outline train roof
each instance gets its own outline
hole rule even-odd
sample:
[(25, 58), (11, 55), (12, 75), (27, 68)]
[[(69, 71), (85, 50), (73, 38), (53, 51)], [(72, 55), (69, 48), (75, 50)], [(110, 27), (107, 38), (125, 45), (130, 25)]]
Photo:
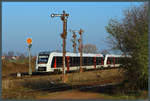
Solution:
[[(51, 54), (53, 56), (62, 56), (62, 52), (48, 51), (44, 51), (39, 53), (40, 54)], [(103, 54), (99, 54), (89, 53), (82, 53), (82, 55), (86, 57), (87, 56), (96, 57), (100, 57), (104, 56)], [(112, 57), (132, 57), (128, 55), (121, 55), (111, 54), (107, 54), (105, 56), (109, 57), (107, 56)], [(80, 53), (78, 53), (66, 52), (66, 56), (80, 56)]]
[(122, 55), (110, 54), (106, 54), (106, 56), (113, 57), (130, 57), (130, 55)]
[[(94, 57), (103, 57), (103, 55), (102, 54), (98, 54), (86, 53), (82, 53), (82, 55), (86, 57), (87, 56), (92, 57), (96, 56)], [(66, 56), (80, 56), (80, 53), (78, 53), (66, 52)], [(51, 52), (51, 55), (56, 56), (62, 56), (62, 53), (60, 52)]]
[(39, 52), (39, 54), (50, 54), (52, 52), (48, 51), (42, 51), (44, 52)]

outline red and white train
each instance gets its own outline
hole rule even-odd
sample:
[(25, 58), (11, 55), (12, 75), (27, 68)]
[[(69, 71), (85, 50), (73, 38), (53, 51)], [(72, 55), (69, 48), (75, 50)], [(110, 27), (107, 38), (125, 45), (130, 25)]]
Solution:
[[(113, 67), (119, 67), (122, 61), (124, 60), (125, 56), (123, 55), (119, 55), (109, 54), (105, 55), (101, 54), (89, 54), (83, 53), (82, 62), (82, 68), (86, 70), (91, 69), (96, 69), (104, 67), (104, 68)], [(36, 62), (36, 66), (35, 71), (38, 72), (47, 72), (62, 71), (62, 53), (56, 52), (40, 52), (37, 56)], [(68, 52), (66, 53), (65, 62), (65, 71), (72, 71), (79, 70), (80, 64), (80, 53), (72, 53)]]

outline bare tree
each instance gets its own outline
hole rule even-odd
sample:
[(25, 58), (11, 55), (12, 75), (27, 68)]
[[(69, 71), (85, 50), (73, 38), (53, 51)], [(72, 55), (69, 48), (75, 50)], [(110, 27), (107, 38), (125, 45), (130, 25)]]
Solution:
[(25, 53), (23, 53), (17, 52), (16, 55), (19, 56), (19, 59), (25, 59), (26, 58)]
[(6, 57), (8, 56), (8, 55), (5, 51), (2, 55)]
[(109, 51), (105, 49), (100, 52), (100, 53), (104, 55), (109, 54)]
[(83, 45), (83, 53), (97, 53), (97, 49), (96, 45), (90, 44), (85, 44), (87, 45)]
[(13, 51), (9, 51), (8, 54), (9, 59), (10, 58), (14, 56), (14, 52)]
[(8, 54), (5, 52), (1, 55), (5, 56), (5, 59), (8, 59)]
[(128, 61), (124, 63), (124, 66), (126, 66), (127, 71), (125, 75), (127, 81), (131, 83), (129, 84), (133, 84), (128, 86), (134, 86), (135, 89), (140, 88), (148, 88), (148, 4), (146, 3), (142, 4), (142, 5), (128, 9), (124, 11), (124, 18), (120, 20), (115, 19), (111, 19), (106, 27), (107, 32), (109, 33), (109, 37), (112, 43), (112, 49), (120, 50), (124, 54), (130, 55), (133, 58), (131, 59), (125, 59)]

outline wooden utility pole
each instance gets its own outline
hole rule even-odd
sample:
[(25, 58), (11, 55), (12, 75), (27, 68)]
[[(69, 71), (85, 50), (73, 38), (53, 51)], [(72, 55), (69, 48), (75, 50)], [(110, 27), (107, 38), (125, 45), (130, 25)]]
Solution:
[(65, 63), (66, 49), (66, 44), (67, 30), (67, 19), (69, 15), (70, 14), (66, 14), (64, 10), (63, 13), (64, 14), (51, 14), (51, 17), (60, 17), (63, 22), (63, 34), (62, 32), (61, 37), (63, 40), (63, 50), (62, 48), (63, 54), (62, 64), (63, 63), (62, 65), (63, 71), (62, 70), (63, 78), (63, 82), (65, 83), (66, 82), (65, 77)]
[(82, 50), (83, 46), (82, 41), (82, 36), (83, 30), (81, 28), (79, 31), (80, 38), (78, 40), (79, 44), (79, 48), (78, 49), (80, 53), (80, 73), (83, 72), (82, 65)]

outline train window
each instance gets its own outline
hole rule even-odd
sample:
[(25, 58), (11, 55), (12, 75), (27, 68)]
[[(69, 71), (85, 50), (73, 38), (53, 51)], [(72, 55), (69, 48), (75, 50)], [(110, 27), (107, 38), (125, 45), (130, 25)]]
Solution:
[(83, 66), (87, 66), (88, 62), (87, 63), (88, 58), (87, 57), (83, 57), (82, 61), (83, 59), (82, 64)]
[(62, 67), (62, 57), (53, 57), (51, 67), (54, 68), (55, 58), (56, 60), (56, 67)]
[(90, 65), (94, 65), (94, 61), (93, 63), (94, 58), (92, 57), (90, 57), (89, 61), (90, 59), (89, 64)]
[(83, 62), (82, 60), (82, 65), (85, 66), (85, 57), (82, 58)]
[(92, 65), (93, 61), (92, 57), (89, 57), (89, 65)]
[(99, 57), (99, 65), (102, 65), (102, 57)]
[(100, 57), (96, 57), (96, 65), (99, 65), (101, 63), (100, 59), (101, 61)]
[(48, 61), (49, 55), (45, 54), (39, 54), (38, 59), (38, 63), (47, 63)]
[(65, 66), (67, 66), (67, 57), (65, 57)]
[(90, 65), (93, 65), (93, 57), (90, 57)]
[(88, 57), (84, 57), (84, 65), (87, 66), (88, 64)]
[(87, 64), (88, 66), (91, 65), (91, 57), (88, 57)]
[(108, 57), (107, 62), (107, 64), (113, 64), (113, 60), (114, 62), (113, 57)]
[(72, 57), (70, 57), (70, 66), (74, 66), (74, 58)]
[(88, 64), (88, 58), (87, 56), (85, 62), (86, 60), (86, 67)]
[(78, 57), (78, 66), (80, 66), (80, 57)]
[(62, 67), (62, 57), (56, 57), (56, 63), (57, 67)]
[(107, 64), (110, 64), (110, 61), (108, 56), (107, 60)]
[(82, 66), (84, 66), (84, 58), (86, 57), (82, 57)]
[(79, 58), (80, 57), (74, 57), (74, 66), (79, 66), (79, 60), (80, 62)]
[(70, 66), (70, 67), (73, 66), (73, 60), (72, 62), (73, 58), (74, 57), (71, 57), (69, 58), (70, 62), (69, 60)]
[(122, 57), (117, 57), (116, 60), (116, 64), (120, 64), (124, 62), (124, 58)]
[(76, 66), (76, 60), (74, 56), (73, 59), (73, 66)]
[(106, 57), (101, 57), (100, 60), (100, 64), (103, 65), (104, 63), (104, 58)]
[(77, 59), (78, 58), (74, 57), (74, 66), (77, 66)]
[(82, 57), (82, 66), (84, 66), (84, 61), (85, 57)]
[(116, 64), (116, 59), (117, 58), (113, 57), (113, 64)]
[(113, 64), (113, 57), (110, 57), (110, 64)]
[(118, 64), (118, 57), (115, 57), (115, 64)]
[(118, 58), (118, 64), (122, 63), (121, 62), (121, 58), (119, 56)]
[(76, 62), (77, 64), (76, 59), (77, 61), (76, 57), (73, 57), (72, 60), (72, 66), (76, 66)]

